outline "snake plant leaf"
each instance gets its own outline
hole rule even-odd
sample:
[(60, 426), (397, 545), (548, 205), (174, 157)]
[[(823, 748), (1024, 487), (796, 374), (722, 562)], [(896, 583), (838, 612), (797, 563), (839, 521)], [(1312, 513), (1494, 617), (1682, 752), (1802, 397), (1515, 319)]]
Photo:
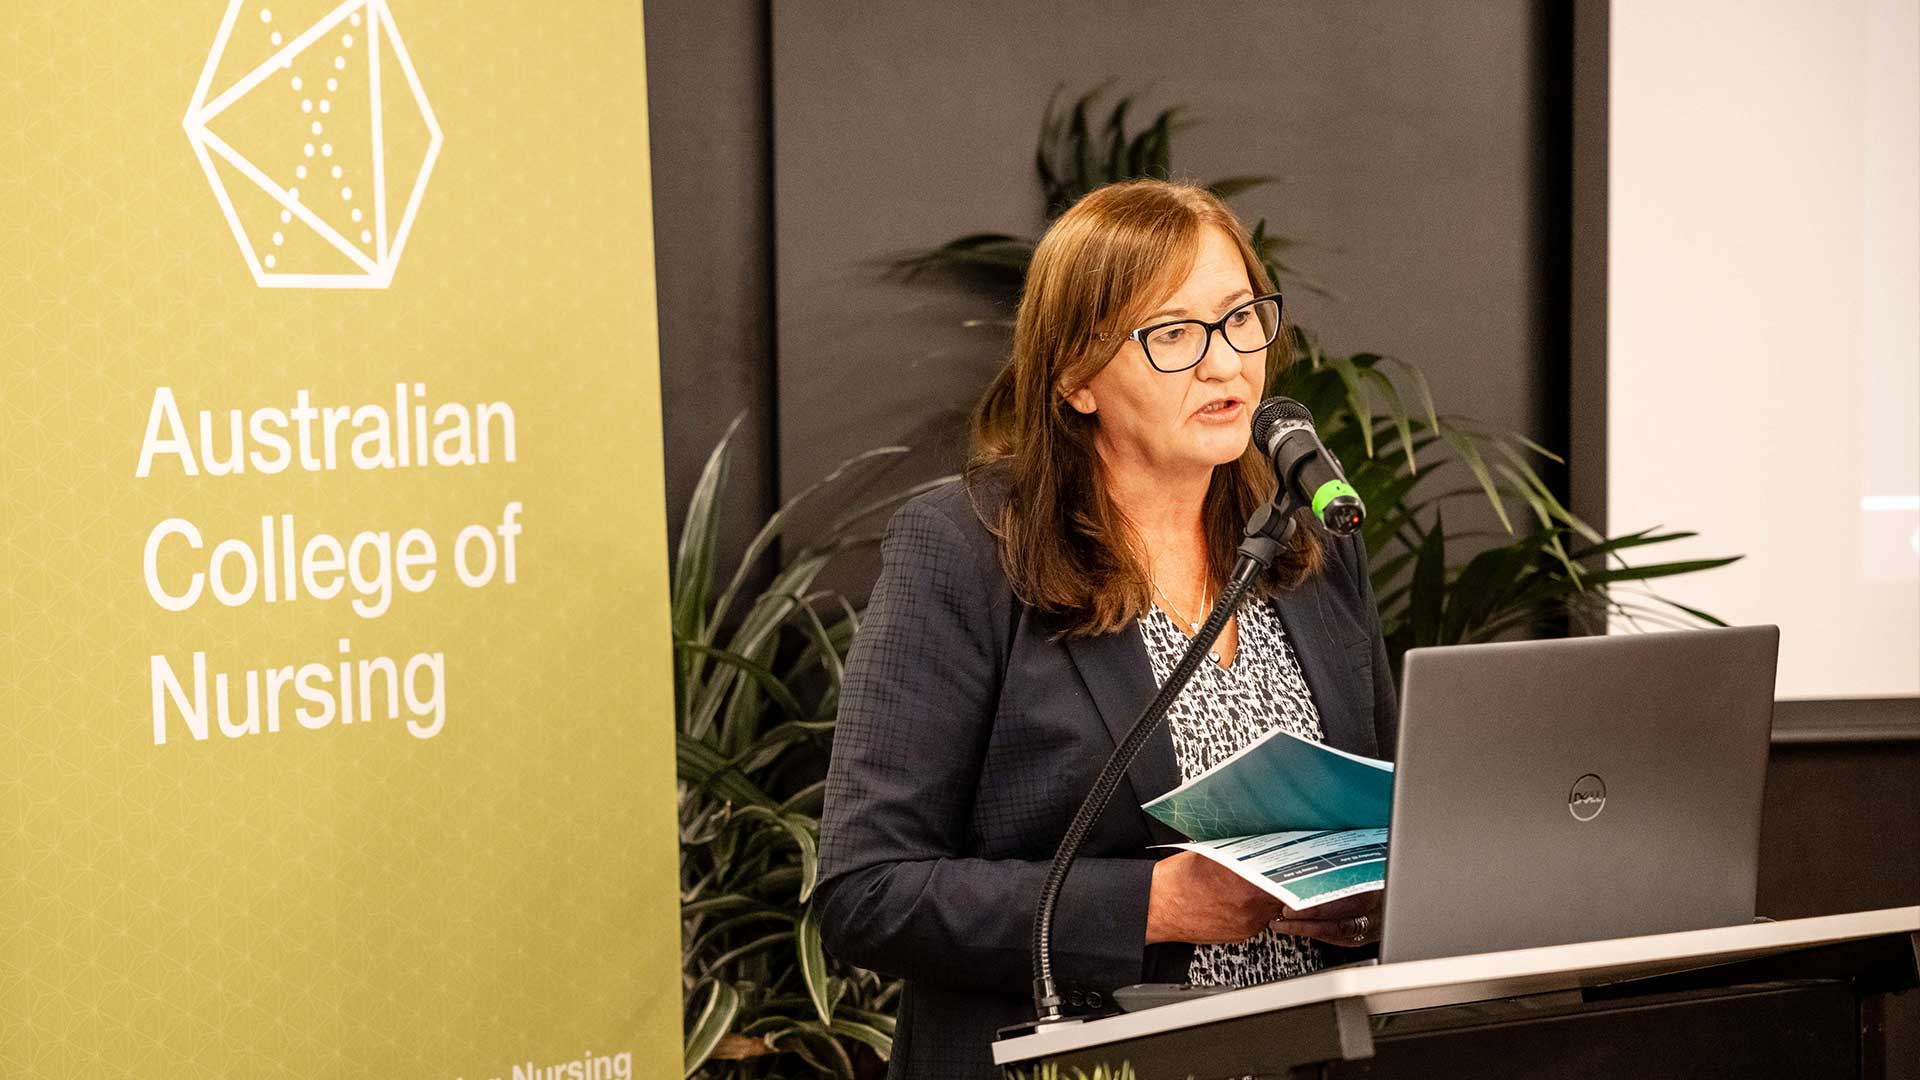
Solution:
[(827, 662), (822, 652), (830, 652), (839, 657), (844, 657), (858, 628), (860, 621), (858, 614), (844, 597), (836, 594), (831, 599), (842, 608), (842, 617), (827, 629), (825, 646), (818, 641), (810, 639), (795, 659), (789, 677), (793, 677), (802, 671), (810, 671)]
[(795, 597), (795, 621), (808, 646), (811, 659), (829, 678), (828, 689), (837, 695), (843, 676), (843, 667), (840, 654), (834, 643), (832, 634), (816, 610), (815, 603), (827, 599), (826, 595)]
[[(711, 621), (717, 624), (727, 617), (751, 567), (757, 563), (785, 530), (795, 509), (869, 464), (898, 458), (909, 451), (906, 446), (885, 446), (863, 452), (840, 463), (823, 478), (808, 485), (789, 499), (768, 518), (750, 542), (720, 599), (715, 602)], [(828, 533), (830, 539), (844, 530), (845, 526), (837, 523)], [(703, 635), (702, 639), (711, 643), (711, 635)]]
[[(750, 817), (766, 821), (783, 829), (796, 845), (801, 856), (801, 879), (798, 900), (804, 904), (809, 898), (817, 882), (818, 870), (818, 857), (817, 822), (806, 815), (798, 813), (781, 813), (762, 807), (749, 807), (741, 811), (741, 818)], [(806, 929), (803, 925), (799, 930), (804, 943)]]
[(675, 567), (672, 611), (674, 632), (689, 639), (703, 636), (701, 623), (712, 587), (713, 567), (720, 522), (716, 512), (717, 492), (725, 487), (730, 464), (732, 439), (746, 416), (744, 411), (734, 418), (709, 455), (690, 499), (680, 538)]
[(791, 927), (793, 923), (793, 916), (788, 912), (763, 907), (759, 910), (751, 911), (722, 920), (704, 929), (686, 950), (689, 955), (703, 955), (712, 944), (728, 937), (737, 931), (748, 927), (771, 922)]
[(724, 971), (727, 966), (753, 954), (778, 947), (792, 941), (795, 936), (794, 931), (788, 930), (765, 935), (722, 954), (708, 962), (708, 972)]
[[(732, 652), (766, 664), (778, 643), (775, 636), (793, 613), (797, 597), (803, 594), (832, 558), (832, 551), (805, 550), (779, 572), (749, 610), (726, 646)], [(718, 671), (708, 692), (697, 702), (689, 724), (692, 731), (703, 736), (713, 730), (719, 711), (729, 703), (740, 672), (734, 667), (724, 667)], [(754, 715), (736, 706), (728, 712), (724, 728), (719, 733), (719, 745), (729, 753), (736, 753), (750, 741), (756, 726)], [(752, 688), (742, 687), (742, 693)]]
[[(791, 610), (792, 602), (788, 597), (803, 590), (826, 564), (830, 556), (817, 552), (804, 552), (779, 573), (769, 587), (769, 593), (758, 597), (724, 647), (730, 653), (766, 664), (758, 657), (773, 647), (772, 638)], [(696, 687), (684, 729), (700, 738), (712, 732), (719, 714), (732, 698), (740, 672), (735, 666), (721, 666), (712, 678)], [(733, 732), (728, 732), (721, 745), (737, 747)]]
[(832, 1034), (813, 1022), (801, 1022), (792, 1025), (779, 1034), (772, 1037), (778, 1045), (790, 1048), (804, 1061), (814, 1069), (814, 1076), (831, 1076), (838, 1080), (856, 1080), (852, 1062), (846, 1050)]
[(701, 790), (708, 790), (738, 805), (772, 807), (775, 803), (714, 748), (685, 733), (679, 733), (676, 739), (676, 757), (677, 773), (679, 780)]
[[(893, 1015), (868, 1009), (848, 1008), (836, 1009), (836, 1013), (869, 1026), (890, 1038), (897, 1032), (897, 1018)], [(862, 972), (855, 982), (865, 982), (873, 974), (869, 972)]]
[(691, 918), (752, 908), (771, 912), (778, 911), (749, 896), (738, 894), (730, 894), (681, 904), (681, 913), (683, 920)]
[(684, 1068), (683, 1077), (690, 1077), (705, 1063), (720, 1040), (730, 1029), (740, 1006), (740, 993), (724, 980), (715, 979), (704, 1003), (689, 1028), (685, 1039), (683, 1056)]
[(831, 733), (835, 725), (832, 719), (790, 721), (777, 725), (757, 737), (754, 742), (727, 760), (751, 776), (770, 766), (790, 751), (795, 744), (817, 742)]
[(831, 1006), (828, 999), (827, 966), (815, 908), (808, 904), (798, 924), (794, 937), (801, 975), (822, 1024), (830, 1027), (833, 1023)]
[(681, 647), (687, 651), (712, 658), (722, 664), (746, 674), (755, 681), (782, 710), (794, 716), (805, 715), (805, 710), (776, 674), (763, 664), (725, 649), (717, 648), (693, 642), (685, 642)]
[(906, 501), (920, 494), (932, 490), (959, 478), (959, 474), (946, 474), (911, 486), (905, 489), (859, 505), (836, 518), (829, 529), (829, 535), (838, 536), (858, 522), (882, 511), (896, 508)]
[(764, 896), (778, 896), (789, 903), (796, 894), (801, 882), (801, 869), (796, 866), (782, 866), (760, 875), (753, 883), (757, 892)]
[(890, 1033), (872, 1024), (851, 1019), (841, 1016), (836, 1018), (830, 1029), (830, 1034), (851, 1038), (872, 1048), (883, 1062), (890, 1060), (893, 1039)]
[(803, 813), (817, 819), (823, 800), (827, 781), (823, 778), (800, 789), (780, 804), (779, 808), (782, 813)]
[[(740, 673), (729, 672), (733, 692), (727, 696), (725, 708), (716, 732), (719, 748), (735, 761), (751, 749), (752, 741), (768, 717), (762, 686), (752, 678), (741, 679)], [(771, 637), (756, 646), (756, 654), (749, 659), (769, 669), (774, 660), (778, 641), (777, 637)]]

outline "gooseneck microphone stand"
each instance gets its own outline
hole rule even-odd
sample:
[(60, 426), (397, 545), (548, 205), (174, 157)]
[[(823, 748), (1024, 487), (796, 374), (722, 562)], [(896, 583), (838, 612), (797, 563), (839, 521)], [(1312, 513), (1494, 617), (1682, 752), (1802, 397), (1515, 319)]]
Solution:
[(1229, 581), (1206, 620), (1159, 691), (1110, 756), (1072, 820), (1057, 849), (1041, 893), (1033, 927), (1032, 949), (1034, 976), (1033, 992), (1038, 1026), (1064, 1021), (1063, 1001), (1052, 970), (1051, 941), (1054, 913), (1066, 878), (1093, 825), (1104, 812), (1123, 775), (1183, 689), (1258, 575), (1270, 567), (1296, 528), (1295, 511), (1301, 507), (1284, 481), (1274, 499), (1256, 512), (1248, 522)]

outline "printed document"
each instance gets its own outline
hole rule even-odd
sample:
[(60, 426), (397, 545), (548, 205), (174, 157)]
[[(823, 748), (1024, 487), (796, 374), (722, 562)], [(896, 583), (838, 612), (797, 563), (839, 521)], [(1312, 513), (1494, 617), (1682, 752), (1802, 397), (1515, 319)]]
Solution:
[(1384, 886), (1387, 829), (1367, 829), (1280, 832), (1218, 840), (1168, 845), (1196, 852), (1223, 865), (1299, 911), (1345, 897), (1380, 889)]
[(1277, 728), (1216, 766), (1143, 806), (1146, 811), (1191, 839), (1174, 847), (1194, 851), (1225, 866), (1298, 911), (1383, 887), (1393, 771), (1391, 763), (1338, 750)]

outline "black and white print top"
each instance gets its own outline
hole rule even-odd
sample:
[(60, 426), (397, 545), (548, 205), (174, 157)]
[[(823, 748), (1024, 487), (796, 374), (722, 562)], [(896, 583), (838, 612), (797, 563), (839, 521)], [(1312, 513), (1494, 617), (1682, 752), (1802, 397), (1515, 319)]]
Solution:
[[(1244, 604), (1238, 614), (1239, 635), (1235, 655), (1228, 669), (1205, 659), (1169, 710), (1167, 719), (1183, 784), (1221, 762), (1276, 726), (1301, 737), (1322, 741), (1323, 729), (1295, 655), (1272, 605), (1257, 599)], [(1245, 987), (1310, 973), (1323, 966), (1318, 946), (1310, 939), (1265, 930), (1239, 943), (1195, 945), (1187, 979), (1194, 984)], [(1156, 606), (1140, 621), (1157, 685), (1164, 684), (1191, 640), (1166, 613)]]

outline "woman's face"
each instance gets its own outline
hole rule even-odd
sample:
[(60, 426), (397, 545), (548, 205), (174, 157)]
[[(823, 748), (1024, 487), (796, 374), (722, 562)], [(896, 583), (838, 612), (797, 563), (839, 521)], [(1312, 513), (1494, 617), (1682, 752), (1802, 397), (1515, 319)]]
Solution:
[[(1244, 354), (1230, 347), (1219, 332), (1214, 333), (1199, 364), (1183, 372), (1167, 373), (1154, 369), (1138, 342), (1128, 339), (1093, 379), (1067, 396), (1072, 408), (1098, 417), (1097, 443), (1107, 467), (1164, 474), (1197, 471), (1235, 460), (1246, 450), (1250, 437), (1250, 418), (1265, 379), (1266, 349)], [(1152, 307), (1140, 326), (1185, 318), (1213, 321), (1254, 295), (1248, 273), (1231, 238), (1218, 227), (1207, 227), (1193, 269), (1178, 289)]]

